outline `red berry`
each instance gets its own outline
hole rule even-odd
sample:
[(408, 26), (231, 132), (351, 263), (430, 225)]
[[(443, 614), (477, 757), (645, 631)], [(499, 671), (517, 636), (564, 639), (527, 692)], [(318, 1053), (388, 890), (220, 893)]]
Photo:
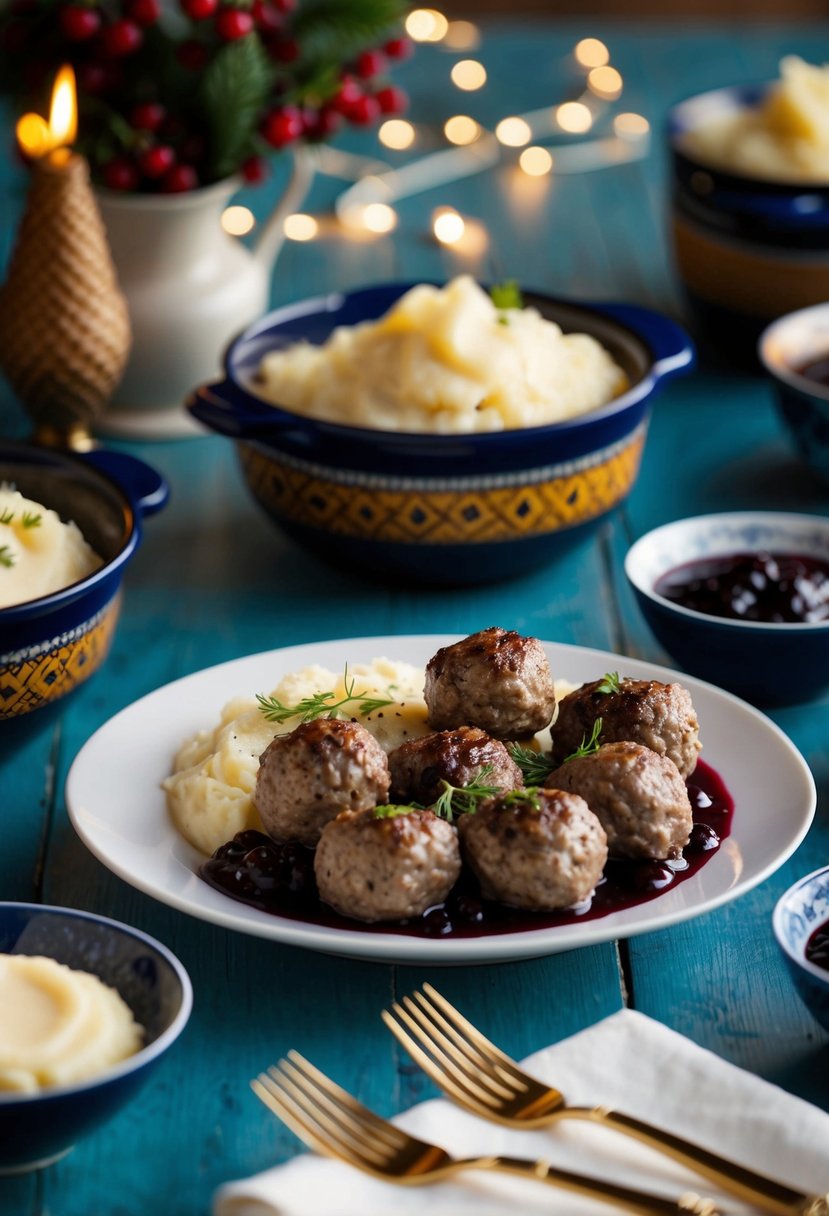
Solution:
[(388, 58), (397, 60), (407, 58), (411, 55), (413, 48), (413, 44), (408, 38), (402, 37), (397, 37), (387, 41), (384, 45), (383, 49)]
[(130, 113), (130, 122), (135, 129), (152, 132), (158, 131), (164, 121), (166, 114), (165, 108), (158, 103), (149, 102), (135, 105)]
[(269, 112), (262, 125), (262, 135), (269, 144), (277, 149), (297, 140), (304, 133), (304, 123), (301, 111), (292, 106), (286, 106)]
[(386, 66), (386, 59), (380, 51), (376, 50), (366, 50), (359, 55), (356, 66), (356, 72), (359, 77), (363, 79), (370, 79), (382, 73)]
[(127, 56), (135, 52), (140, 47), (143, 40), (143, 35), (140, 27), (128, 19), (122, 18), (102, 30), (101, 37), (104, 52), (109, 56), (116, 58)]
[(173, 149), (168, 145), (154, 145), (141, 154), (138, 161), (141, 172), (146, 177), (154, 180), (162, 177), (174, 166), (176, 157)]
[(267, 0), (253, 0), (251, 7), (251, 12), (258, 29), (266, 35), (279, 32), (283, 25), (283, 15)]
[(215, 28), (219, 37), (225, 41), (234, 41), (244, 37), (254, 30), (254, 19), (250, 12), (240, 9), (229, 7), (221, 7), (217, 13), (215, 19)]
[(201, 70), (206, 64), (210, 53), (206, 45), (193, 39), (187, 39), (176, 48), (176, 56), (180, 64), (187, 69), (196, 72)]
[(180, 164), (172, 167), (164, 176), (161, 183), (161, 190), (166, 193), (179, 193), (189, 191), (197, 188), (199, 184), (198, 176), (195, 169), (190, 164)]
[(218, 0), (180, 0), (180, 6), (183, 12), (193, 21), (202, 21), (214, 15), (218, 7)]
[(328, 103), (322, 106), (317, 113), (306, 119), (306, 136), (312, 140), (323, 140), (334, 134), (342, 124), (343, 118), (342, 114)]
[(350, 104), (345, 111), (346, 119), (356, 125), (368, 125), (375, 121), (380, 113), (380, 105), (374, 97), (369, 95), (364, 95)]
[(379, 105), (381, 112), (385, 114), (397, 114), (404, 113), (408, 106), (408, 99), (406, 94), (399, 88), (389, 85), (378, 90), (374, 95)]
[(349, 107), (363, 96), (363, 90), (360, 84), (351, 76), (344, 76), (336, 93), (330, 100), (330, 104), (342, 113), (346, 113)]
[(110, 190), (127, 192), (136, 190), (140, 181), (138, 169), (132, 161), (125, 157), (116, 157), (103, 167), (103, 177), (104, 183)]
[(296, 7), (296, 0), (274, 0), (275, 7), (283, 13), (288, 13), (294, 11)]
[(130, 0), (128, 7), (128, 16), (139, 26), (148, 27), (153, 26), (159, 19), (161, 15), (161, 7), (160, 0)]
[(260, 184), (268, 177), (268, 170), (267, 163), (264, 158), (260, 156), (252, 155), (245, 160), (241, 167), (241, 172), (245, 181), (251, 184)]
[(59, 11), (59, 21), (62, 33), (68, 40), (76, 42), (86, 41), (97, 34), (101, 26), (101, 16), (97, 9), (79, 5), (70, 4), (61, 7)]

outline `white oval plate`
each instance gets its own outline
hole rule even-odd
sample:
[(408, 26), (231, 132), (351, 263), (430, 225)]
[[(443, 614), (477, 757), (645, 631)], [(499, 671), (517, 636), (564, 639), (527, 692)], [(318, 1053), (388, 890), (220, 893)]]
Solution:
[(789, 857), (809, 829), (816, 805), (815, 783), (807, 765), (787, 736), (761, 712), (714, 686), (664, 668), (600, 651), (544, 642), (555, 677), (581, 684), (616, 669), (624, 676), (682, 682), (691, 693), (699, 719), (705, 759), (723, 779), (735, 802), (732, 834), (696, 875), (648, 902), (581, 923), (470, 938), (428, 939), (400, 934), (324, 927), (262, 912), (222, 894), (197, 877), (202, 856), (178, 835), (169, 818), (161, 785), (183, 738), (214, 725), (226, 700), (273, 688), (283, 675), (315, 662), (339, 671), (343, 666), (383, 656), (423, 666), (439, 647), (459, 640), (455, 637), (424, 635), (349, 639), (289, 647), (224, 663), (166, 685), (126, 708), (97, 731), (77, 755), (67, 779), (66, 799), (73, 826), (92, 853), (123, 880), (171, 907), (227, 928), (333, 954), (406, 963), (478, 963), (536, 957), (670, 926), (728, 902), (763, 881)]

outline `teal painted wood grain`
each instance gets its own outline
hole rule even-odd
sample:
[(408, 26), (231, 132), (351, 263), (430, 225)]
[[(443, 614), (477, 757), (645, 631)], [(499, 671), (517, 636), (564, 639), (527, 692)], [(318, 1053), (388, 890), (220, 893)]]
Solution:
[[(179, 443), (121, 445), (159, 467), (174, 488), (169, 508), (147, 522), (144, 541), (127, 574), (122, 618), (108, 666), (47, 722), (0, 732), (0, 808), (6, 845), (0, 853), (0, 897), (46, 899), (103, 912), (157, 935), (179, 954), (194, 980), (196, 1003), (190, 1027), (141, 1097), (64, 1161), (35, 1177), (0, 1181), (1, 1216), (141, 1216), (153, 1207), (173, 1216), (204, 1214), (216, 1184), (294, 1155), (298, 1142), (248, 1092), (249, 1077), (294, 1045), (381, 1112), (392, 1113), (434, 1092), (381, 1027), (379, 1011), (428, 978), (508, 1051), (519, 1057), (631, 1003), (715, 1051), (826, 1106), (826, 1038), (798, 1002), (770, 935), (772, 903), (792, 878), (826, 860), (829, 849), (826, 703), (775, 713), (815, 771), (820, 795), (817, 824), (794, 858), (758, 890), (709, 916), (619, 945), (625, 976), (613, 944), (515, 964), (465, 968), (401, 967), (330, 958), (239, 935), (181, 916), (133, 890), (88, 855), (68, 823), (61, 787), (72, 758), (89, 736), (116, 711), (157, 686), (216, 662), (301, 641), (372, 634), (464, 633), (495, 623), (547, 638), (665, 661), (639, 617), (621, 568), (628, 542), (657, 523), (685, 514), (749, 505), (827, 512), (827, 496), (793, 458), (762, 379), (704, 366), (693, 377), (670, 386), (656, 404), (640, 479), (627, 505), (582, 546), (547, 568), (504, 585), (443, 591), (385, 587), (318, 564), (288, 543), (251, 505), (229, 444), (215, 436)], [(447, 277), (465, 268), (485, 278), (509, 277), (564, 295), (628, 299), (677, 314), (682, 305), (673, 279), (666, 230), (665, 161), (659, 133), (667, 104), (704, 87), (771, 76), (781, 54), (796, 51), (816, 60), (829, 58), (829, 30), (774, 27), (690, 31), (605, 26), (593, 21), (492, 27), (481, 50), (491, 81), (480, 95), (459, 95), (445, 83), (453, 56), (426, 49), (401, 70), (417, 118), (463, 110), (485, 121), (562, 99), (578, 85), (568, 56), (578, 36), (604, 36), (626, 81), (625, 107), (645, 113), (654, 126), (654, 150), (647, 161), (577, 178), (519, 179), (509, 157), (496, 171), (405, 200), (395, 234), (362, 243), (326, 233), (311, 245), (286, 244), (273, 277), (273, 303), (374, 281)], [(490, 243), (473, 267), (429, 238), (431, 211), (445, 201), (485, 223)], [(0, 258), (22, 202), (21, 174), (9, 168)], [(345, 183), (322, 177), (315, 183), (308, 209), (327, 211)], [(19, 407), (0, 396), (0, 429), (6, 435), (26, 432)], [(242, 197), (262, 217), (279, 182)], [(373, 136), (350, 133), (343, 142), (357, 151), (375, 148)]]

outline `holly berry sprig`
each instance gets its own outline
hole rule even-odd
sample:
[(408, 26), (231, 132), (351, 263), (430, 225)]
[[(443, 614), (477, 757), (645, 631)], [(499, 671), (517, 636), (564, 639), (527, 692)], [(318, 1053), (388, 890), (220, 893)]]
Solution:
[(176, 11), (156, 0), (11, 0), (0, 15), (0, 92), (7, 94), (21, 113), (27, 109), (47, 110), (50, 85), (59, 66), (70, 61), (76, 70), (80, 115), (78, 149), (88, 157), (94, 180), (115, 191), (182, 192), (238, 172), (253, 184), (267, 176), (269, 155), (296, 143), (326, 140), (345, 124), (365, 126), (406, 109), (406, 94), (389, 79), (392, 69), (410, 53), (410, 43), (394, 31), (405, 8), (403, 0), (194, 0), (176, 0)]

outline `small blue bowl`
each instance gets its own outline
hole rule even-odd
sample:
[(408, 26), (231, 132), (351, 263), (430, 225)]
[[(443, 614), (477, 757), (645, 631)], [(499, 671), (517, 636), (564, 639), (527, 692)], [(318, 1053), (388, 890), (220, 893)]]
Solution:
[(823, 303), (785, 315), (769, 326), (760, 337), (758, 349), (760, 360), (774, 383), (776, 404), (781, 418), (787, 428), (802, 459), (822, 478), (829, 481), (829, 387), (801, 374), (800, 369), (812, 362), (829, 358), (829, 303)]
[(41, 1168), (64, 1156), (78, 1141), (109, 1119), (137, 1093), (168, 1048), (172, 1045), (186, 1025), (192, 1008), (192, 987), (185, 968), (165, 946), (135, 928), (84, 911), (40, 905), (0, 902), (0, 953), (46, 956), (77, 970), (88, 971), (119, 992), (146, 1033), (145, 1045), (135, 1054), (90, 1081), (30, 1094), (0, 1093), (0, 1173), (15, 1173)]
[(73, 520), (105, 564), (91, 575), (56, 593), (0, 609), (0, 721), (16, 718), (55, 702), (84, 682), (104, 663), (112, 640), (120, 606), (120, 591), (124, 570), (142, 538), (142, 518), (160, 510), (168, 499), (168, 485), (155, 470), (127, 454), (100, 450), (77, 455), (0, 440), (0, 483), (10, 483), (28, 498), (56, 511), (63, 521)]
[(829, 563), (829, 518), (791, 513), (751, 511), (708, 515), (683, 519), (658, 527), (635, 542), (626, 555), (625, 570), (643, 616), (663, 648), (684, 670), (731, 691), (756, 704), (766, 706), (807, 702), (829, 689), (829, 620), (817, 623), (763, 623), (713, 616), (685, 607), (658, 594), (654, 588), (659, 578), (677, 567), (702, 558), (764, 551), (811, 557)]
[(675, 262), (695, 321), (695, 331), (730, 358), (756, 361), (756, 343), (761, 330), (772, 320), (788, 312), (829, 299), (829, 183), (765, 179), (733, 171), (702, 159), (688, 143), (688, 133), (758, 105), (771, 85), (767, 83), (721, 88), (688, 98), (672, 108), (667, 123), (671, 160), (671, 217)]
[(527, 572), (582, 536), (629, 494), (638, 472), (653, 395), (665, 380), (692, 367), (694, 356), (690, 340), (673, 321), (640, 307), (616, 304), (582, 305), (525, 291), (524, 300), (566, 331), (592, 334), (626, 371), (631, 388), (605, 406), (579, 418), (547, 426), (468, 435), (391, 432), (314, 420), (272, 405), (258, 395), (256, 378), (263, 355), (303, 339), (322, 344), (334, 328), (379, 318), (414, 284), (405, 282), (326, 296), (278, 309), (247, 329), (228, 349), (225, 379), (199, 388), (188, 403), (191, 413), (207, 426), (236, 440), (244, 476), (255, 500), (278, 525), (306, 549), (345, 567), (407, 582), (458, 585), (487, 582)]
[(825, 1029), (829, 1030), (829, 971), (806, 959), (806, 946), (813, 933), (823, 925), (829, 925), (829, 866), (825, 866), (801, 879), (785, 892), (776, 905), (773, 915), (773, 929), (799, 995), (814, 1017)]

